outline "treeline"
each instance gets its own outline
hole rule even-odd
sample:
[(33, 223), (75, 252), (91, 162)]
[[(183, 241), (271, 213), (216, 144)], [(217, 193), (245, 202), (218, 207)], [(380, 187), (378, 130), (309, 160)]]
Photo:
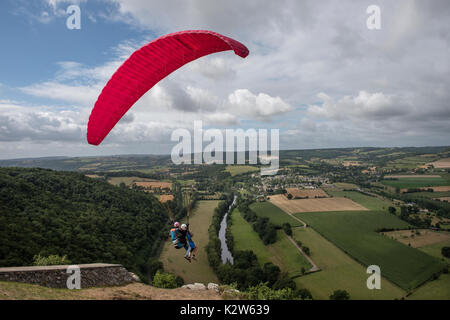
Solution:
[[(172, 184), (172, 193), (174, 197), (174, 201), (168, 201), (166, 204), (169, 208), (173, 215), (174, 221), (179, 221), (183, 218), (187, 216), (187, 208), (184, 203), (183, 198), (183, 191), (181, 186), (177, 181)], [(190, 198), (191, 212), (195, 209), (197, 203), (200, 198), (197, 192), (192, 193)]]
[(168, 218), (159, 201), (152, 195), (142, 192), (119, 188), (97, 179), (92, 179), (75, 172), (60, 172), (43, 169), (0, 168), (0, 267), (31, 265), (35, 255), (47, 256), (54, 255), (65, 256), (73, 263), (77, 264), (98, 262), (123, 264), (126, 268), (138, 274), (142, 280), (146, 279), (149, 258), (156, 255), (162, 242), (167, 238), (166, 225)]
[(278, 228), (274, 224), (270, 222), (269, 218), (265, 217), (258, 217), (255, 212), (251, 210), (249, 206), (252, 203), (249, 201), (243, 201), (239, 204), (238, 208), (245, 220), (249, 222), (252, 226), (255, 232), (257, 232), (259, 236), (265, 245), (271, 244), (276, 242), (277, 238), (277, 234), (276, 229)]
[(405, 202), (414, 202), (417, 207), (423, 208), (435, 212), (438, 217), (450, 218), (450, 203), (441, 201), (434, 200), (429, 198), (422, 197), (419, 195), (412, 193), (406, 193), (398, 195), (394, 195), (390, 193), (383, 191), (377, 191), (377, 193), (391, 200), (395, 199), (399, 199)]
[(139, 171), (110, 171), (106, 172), (95, 172), (95, 174), (101, 176), (106, 180), (110, 178), (117, 177), (137, 177), (145, 179), (150, 179), (159, 180), (164, 179), (168, 177), (168, 174), (163, 172), (147, 173), (146, 173)]

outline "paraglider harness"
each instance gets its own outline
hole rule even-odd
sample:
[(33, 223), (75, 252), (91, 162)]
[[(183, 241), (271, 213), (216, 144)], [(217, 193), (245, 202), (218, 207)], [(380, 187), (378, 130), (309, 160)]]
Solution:
[(170, 230), (170, 234), (172, 237), (173, 239), (172, 233), (174, 234), (176, 239), (172, 241), (177, 241), (175, 242), (174, 242), (174, 246), (177, 250), (178, 249), (185, 247), (186, 248), (188, 244), (187, 241), (187, 234), (189, 231), (189, 225), (187, 224), (188, 227), (187, 230), (181, 230), (178, 228), (173, 228)]

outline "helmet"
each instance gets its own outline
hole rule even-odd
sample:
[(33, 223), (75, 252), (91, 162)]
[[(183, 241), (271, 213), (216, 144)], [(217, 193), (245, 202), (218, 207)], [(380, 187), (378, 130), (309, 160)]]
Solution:
[(187, 230), (187, 225), (186, 224), (182, 224), (181, 227), (182, 230)]
[(180, 224), (178, 223), (180, 222), (175, 222), (174, 225), (175, 228), (178, 228)]

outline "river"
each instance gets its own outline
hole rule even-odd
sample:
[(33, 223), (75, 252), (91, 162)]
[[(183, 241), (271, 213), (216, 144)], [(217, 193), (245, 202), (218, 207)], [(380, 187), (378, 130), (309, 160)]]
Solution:
[(232, 203), (228, 209), (227, 213), (224, 216), (222, 221), (221, 221), (219, 233), (219, 238), (221, 242), (221, 255), (222, 263), (225, 264), (228, 260), (232, 265), (233, 263), (233, 257), (231, 253), (228, 249), (226, 241), (227, 218), (228, 214), (230, 214), (231, 209), (234, 204), (235, 204), (236, 200), (236, 196), (235, 195)]

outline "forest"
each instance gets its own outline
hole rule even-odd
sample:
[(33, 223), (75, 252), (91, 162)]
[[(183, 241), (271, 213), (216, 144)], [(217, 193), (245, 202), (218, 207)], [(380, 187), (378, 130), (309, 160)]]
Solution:
[(67, 256), (68, 260), (75, 264), (102, 262), (103, 263), (119, 263), (139, 275), (142, 279), (146, 279), (149, 258), (157, 256), (161, 242), (167, 238), (167, 230), (168, 217), (158, 200), (150, 194), (136, 190), (125, 189), (111, 185), (103, 180), (89, 178), (77, 172), (59, 172), (46, 169), (0, 168), (0, 267), (32, 265), (34, 255), (48, 256), (53, 255)]

